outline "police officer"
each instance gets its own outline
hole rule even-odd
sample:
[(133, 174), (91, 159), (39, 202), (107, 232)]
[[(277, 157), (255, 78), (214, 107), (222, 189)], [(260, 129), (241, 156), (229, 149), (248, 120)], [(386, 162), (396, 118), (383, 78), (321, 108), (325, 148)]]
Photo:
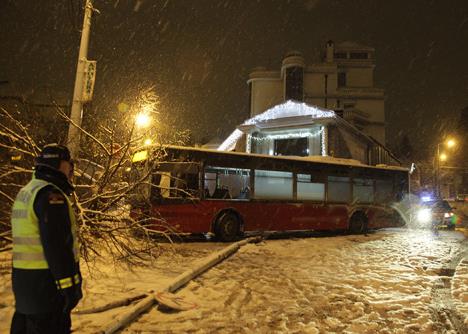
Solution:
[(11, 326), (11, 333), (70, 333), (71, 327), (70, 313), (82, 297), (79, 264), (76, 220), (69, 197), (74, 190), (70, 180), (73, 174), (73, 162), (67, 147), (56, 144), (50, 144), (45, 146), (36, 160), (34, 174), (31, 181), (19, 191), (14, 203), (11, 218), (13, 241), (13, 256), (12, 285), (16, 303), (16, 307)]

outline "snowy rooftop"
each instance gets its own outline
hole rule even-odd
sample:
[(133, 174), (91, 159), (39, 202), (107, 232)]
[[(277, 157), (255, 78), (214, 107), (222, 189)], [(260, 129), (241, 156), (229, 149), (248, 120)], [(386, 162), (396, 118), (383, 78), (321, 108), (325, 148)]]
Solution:
[[(289, 100), (284, 103), (269, 109), (264, 112), (253, 117), (245, 121), (240, 127), (259, 124), (272, 120), (283, 119), (288, 118), (309, 116), (313, 119), (320, 119), (335, 118), (336, 116), (333, 111), (315, 106), (309, 105), (305, 103), (297, 102)], [(228, 137), (217, 149), (221, 151), (229, 151), (233, 150), (238, 140), (242, 137), (243, 133), (240, 129), (235, 129)]]

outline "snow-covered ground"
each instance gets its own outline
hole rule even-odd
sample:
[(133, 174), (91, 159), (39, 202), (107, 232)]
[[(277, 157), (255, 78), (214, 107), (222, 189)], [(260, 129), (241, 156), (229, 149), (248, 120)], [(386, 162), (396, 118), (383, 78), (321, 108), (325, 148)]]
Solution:
[[(239, 252), (185, 286), (177, 294), (198, 303), (198, 308), (188, 311), (166, 313), (155, 307), (122, 332), (129, 333), (386, 333), (457, 333), (450, 323), (440, 320), (435, 310), (445, 307), (434, 296), (435, 288), (443, 273), (466, 246), (465, 237), (459, 232), (443, 231), (437, 236), (427, 231), (390, 229), (363, 236), (344, 236), (272, 240), (244, 246)], [(136, 268), (132, 274), (121, 268), (115, 271), (103, 262), (96, 265), (101, 273), (92, 268), (93, 277), (86, 268), (85, 297), (79, 307), (84, 308), (113, 300), (132, 292), (154, 290), (192, 265), (194, 260), (222, 248), (224, 244), (206, 243), (175, 244), (175, 253), (167, 252), (147, 268)], [(451, 282), (454, 310), (464, 317), (465, 327), (468, 327), (468, 258), (459, 263)], [(73, 315), (73, 324), (77, 333), (94, 333), (123, 309), (93, 315)], [(0, 284), (0, 333), (7, 331), (13, 307), (8, 274), (3, 269)]]

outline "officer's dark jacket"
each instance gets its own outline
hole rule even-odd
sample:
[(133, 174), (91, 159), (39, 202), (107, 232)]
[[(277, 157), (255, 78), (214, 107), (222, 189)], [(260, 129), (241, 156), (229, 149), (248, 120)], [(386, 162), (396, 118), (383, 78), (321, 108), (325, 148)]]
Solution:
[[(62, 298), (55, 282), (57, 278), (70, 277), (80, 274), (78, 265), (75, 261), (73, 250), (73, 239), (67, 201), (57, 201), (57, 199), (63, 198), (63, 194), (53, 186), (49, 185), (40, 190), (35, 199), (33, 206), (39, 221), (39, 230), (45, 257), (49, 265), (49, 269), (24, 269), (12, 268), (12, 283), (16, 301), (16, 311), (25, 314), (34, 314), (52, 312), (57, 304), (57, 300)], [(63, 173), (45, 166), (38, 166), (35, 172), (35, 177), (52, 183), (62, 190), (67, 195), (71, 194), (74, 189)]]

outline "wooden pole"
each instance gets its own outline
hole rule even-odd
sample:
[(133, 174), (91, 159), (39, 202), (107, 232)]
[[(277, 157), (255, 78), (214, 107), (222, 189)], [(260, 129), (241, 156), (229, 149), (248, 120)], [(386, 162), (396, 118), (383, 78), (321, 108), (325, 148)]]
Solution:
[[(140, 293), (138, 294), (132, 295), (123, 299), (122, 299), (115, 301), (96, 307), (80, 310), (73, 311), (74, 314), (86, 314), (97, 313), (105, 311), (111, 309), (122, 306), (126, 306), (137, 300), (139, 300), (148, 296), (148, 294), (144, 294)], [(151, 293), (153, 292), (152, 290)]]
[[(170, 292), (174, 292), (191, 280), (225, 259), (234, 253), (241, 247), (248, 243), (259, 241), (262, 238), (255, 237), (253, 238), (249, 238), (235, 243), (207, 257), (194, 268), (190, 269), (176, 277), (173, 281), (166, 285), (159, 291)], [(156, 302), (154, 294), (150, 294), (128, 310), (106, 325), (104, 330), (98, 333), (110, 334), (114, 333), (123, 327), (129, 324), (142, 313), (149, 309)]]

